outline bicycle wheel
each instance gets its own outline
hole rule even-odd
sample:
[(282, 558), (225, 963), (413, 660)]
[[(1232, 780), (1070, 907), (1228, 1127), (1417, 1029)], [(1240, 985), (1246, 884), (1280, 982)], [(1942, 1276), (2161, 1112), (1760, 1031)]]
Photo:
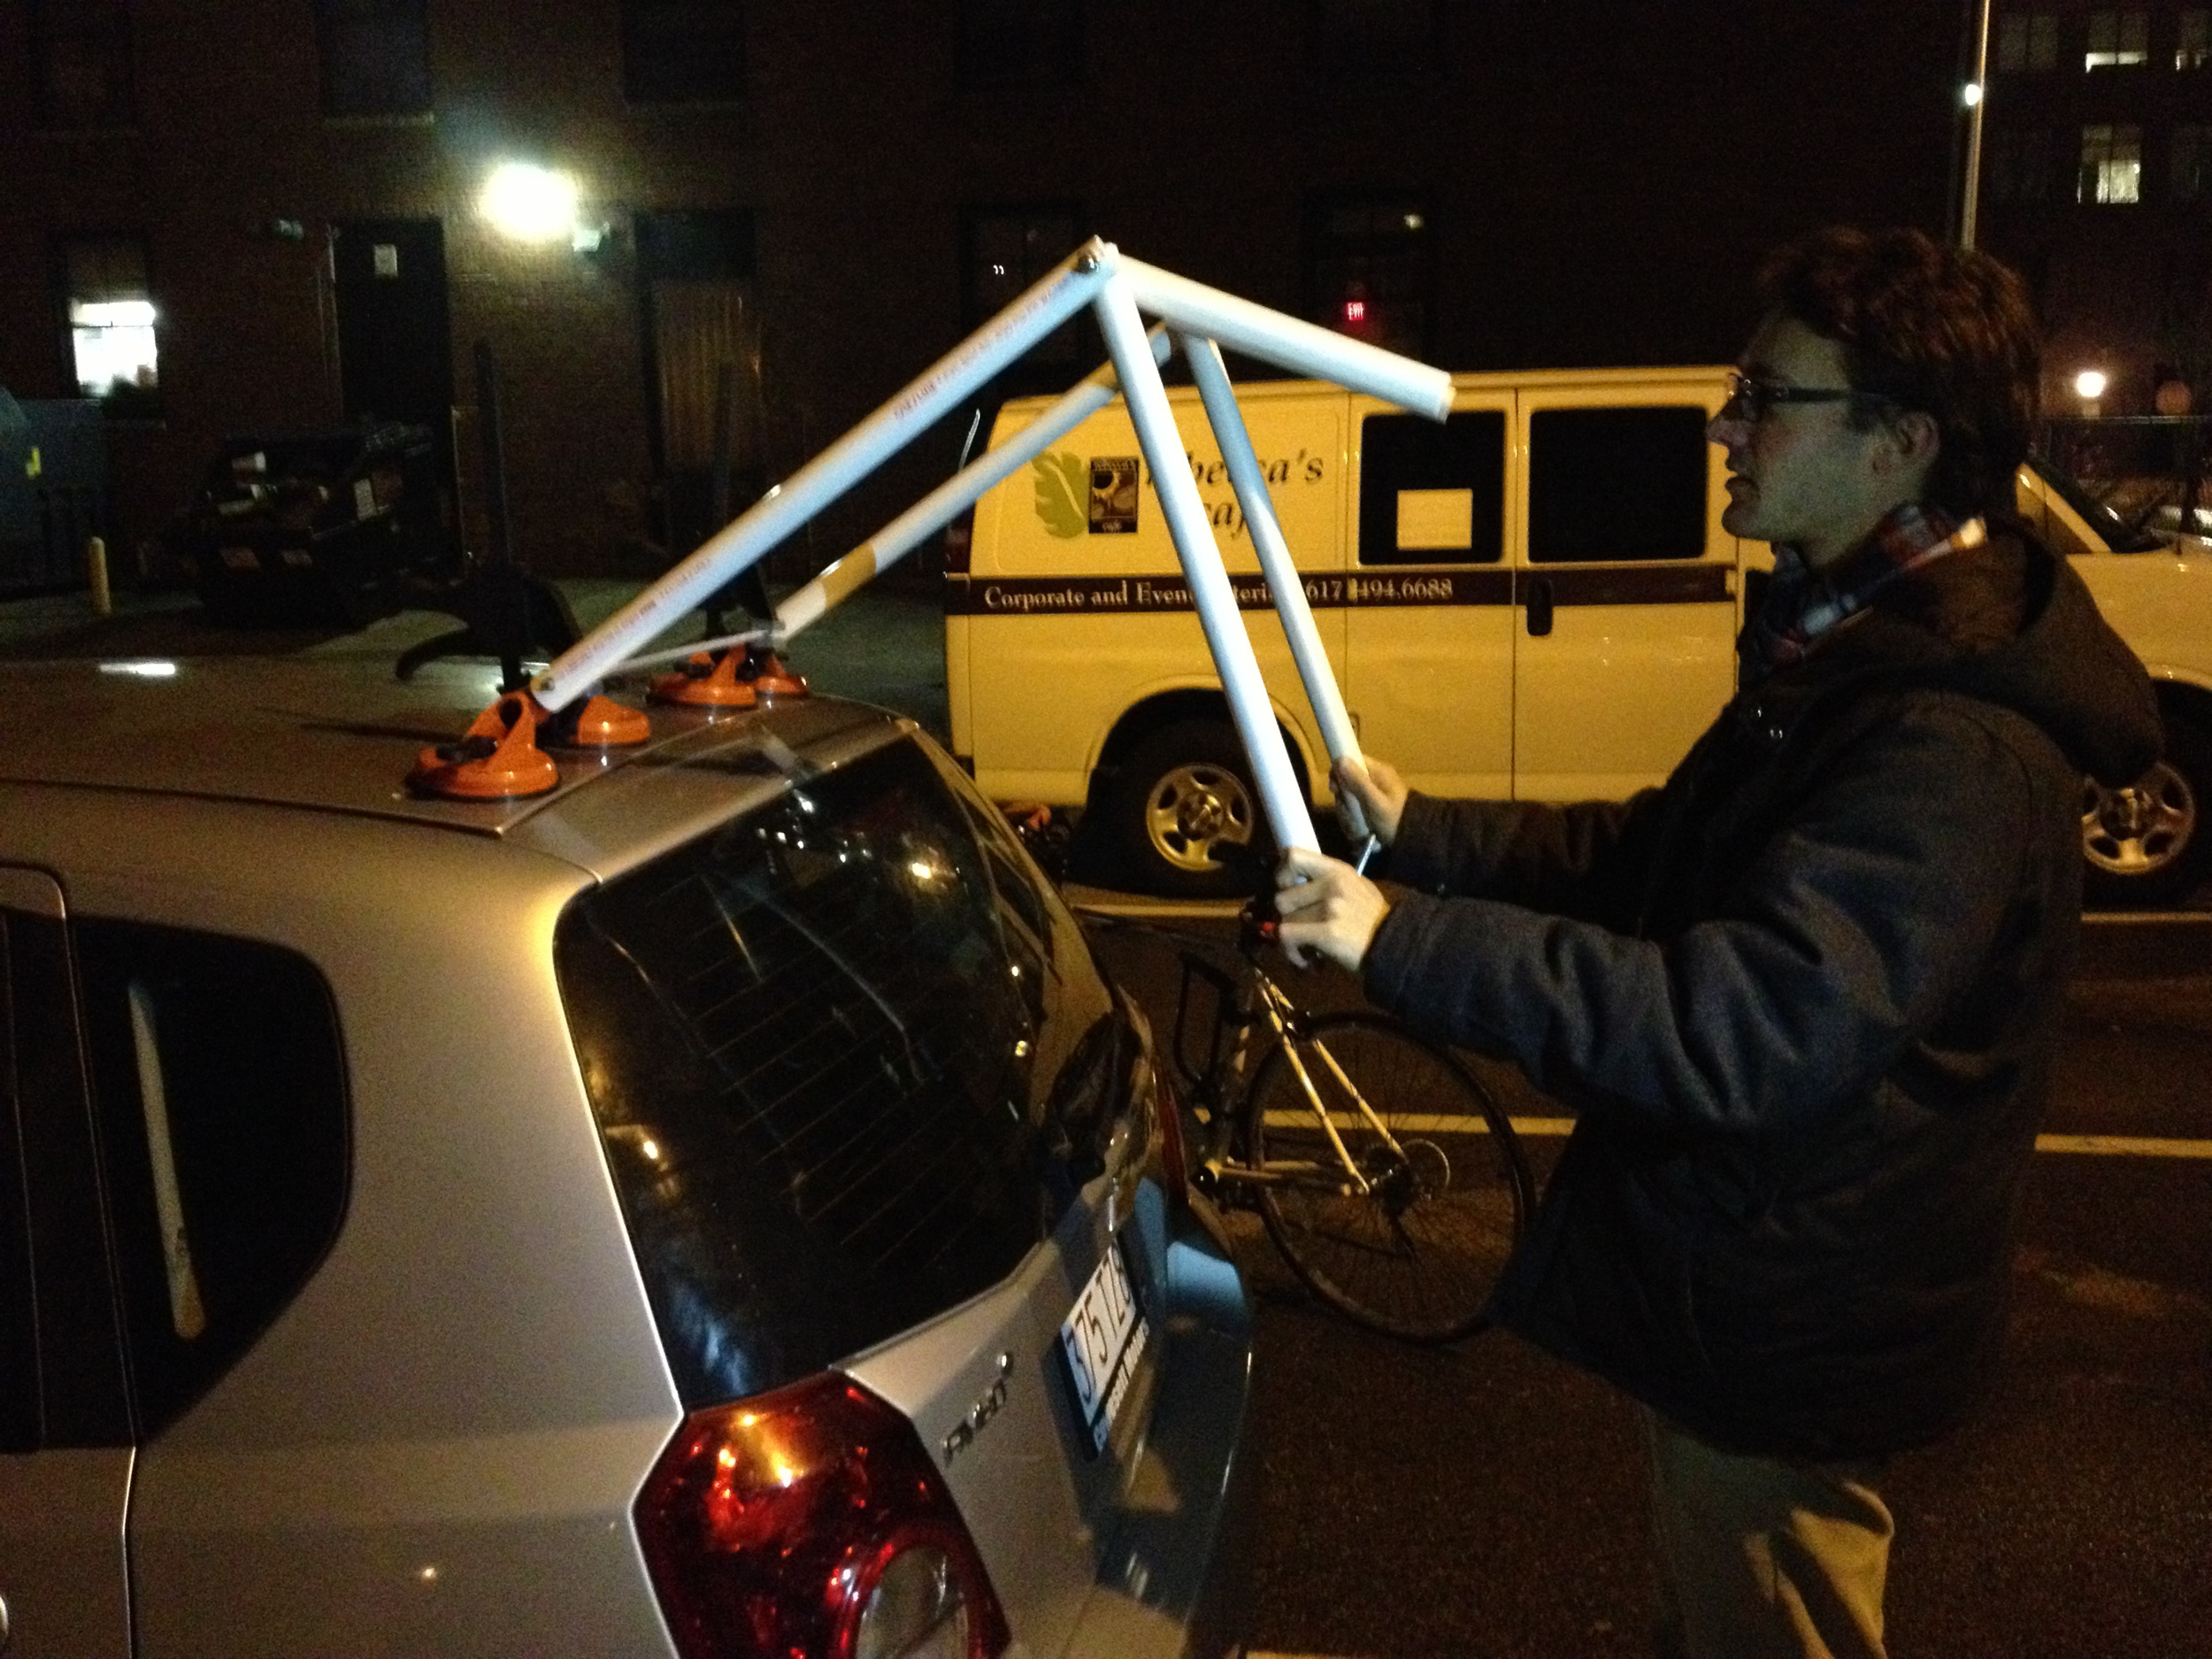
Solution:
[[(1281, 1042), (1269, 1049), (1244, 1100), (1244, 1128), (1250, 1157), (1272, 1178), (1253, 1187), (1266, 1229), (1294, 1270), (1321, 1300), (1379, 1333), (1420, 1342), (1443, 1342), (1481, 1328), (1486, 1300), (1533, 1206), (1533, 1185), (1524, 1152), (1502, 1109), (1455, 1056), (1381, 1016), (1354, 1011), (1311, 1018), (1294, 1040), (1300, 1059), (1353, 1164), (1370, 1186), (1363, 1194), (1351, 1180)], [(1358, 1109), (1346, 1087), (1347, 1080), (1390, 1133), (1386, 1139)]]

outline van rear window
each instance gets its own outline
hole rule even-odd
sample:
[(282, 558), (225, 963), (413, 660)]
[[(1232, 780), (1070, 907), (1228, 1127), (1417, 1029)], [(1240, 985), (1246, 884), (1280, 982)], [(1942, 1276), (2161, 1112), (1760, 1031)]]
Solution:
[(557, 930), (557, 965), (580, 1059), (671, 1366), (687, 1407), (776, 1387), (913, 1325), (1001, 1280), (1044, 1235), (1083, 1174), (1070, 1168), (1069, 1112), (1089, 1118), (1125, 1064), (1108, 996), (1082, 950), (1042, 958), (1008, 918), (1053, 899), (1032, 891), (1010, 912), (997, 884), (1038, 879), (1009, 859), (988, 859), (948, 779), (914, 743), (902, 741), (799, 786), (778, 801), (572, 903)]

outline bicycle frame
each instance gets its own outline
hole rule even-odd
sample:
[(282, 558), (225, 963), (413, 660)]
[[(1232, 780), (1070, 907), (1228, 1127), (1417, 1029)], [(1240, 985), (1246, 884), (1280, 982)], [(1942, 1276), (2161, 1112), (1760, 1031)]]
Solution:
[[(1110, 362), (1069, 393), (1025, 440), (1041, 444), (1059, 419), (1073, 424), (1118, 394), (1125, 406), (1277, 846), (1318, 849), (1309, 803), (1297, 778), (1159, 372), (1160, 337), (1147, 331), (1146, 316), (1157, 319), (1187, 354), (1268, 578), (1271, 596), (1333, 763), (1360, 760), (1357, 740), (1273, 511), (1220, 355), (1224, 347), (1294, 373), (1327, 380), (1442, 422), (1454, 402), (1451, 378), (1443, 372), (1150, 266), (1093, 237), (998, 315), (538, 672), (523, 695), (503, 695), (470, 729), (484, 753), (425, 751), (411, 780), (426, 793), (491, 799), (543, 793), (559, 786), (559, 770), (534, 746), (537, 724), (583, 699), (588, 706), (609, 674), (661, 656), (641, 649), (782, 541), (1071, 317), (1088, 309), (1103, 338)], [(779, 609), (771, 634), (787, 639), (1018, 467), (1017, 439), (1007, 453), (976, 463)], [(644, 722), (602, 710), (624, 741), (643, 741)]]
[[(1232, 1161), (1229, 1144), (1246, 1079), (1251, 1033), (1263, 1021), (1279, 1046), (1353, 1192), (1368, 1197), (1374, 1188), (1349, 1153), (1300, 1052), (1308, 1041), (1297, 1004), (1259, 966), (1255, 940), (1239, 941), (1247, 966), (1241, 982), (1191, 951), (1184, 950), (1173, 1040), (1174, 1063), (1214, 1118), (1203, 1168), (1215, 1181), (1240, 1185), (1312, 1185), (1317, 1177), (1343, 1191), (1325, 1165), (1302, 1162), (1262, 1165)], [(1203, 1070), (1191, 1064), (1186, 1045), (1193, 978), (1205, 980), (1216, 993), (1214, 1020)], [(1368, 1125), (1396, 1158), (1404, 1158), (1403, 1148), (1323, 1042), (1310, 1043)], [(1224, 1028), (1234, 1032), (1234, 1042), (1225, 1057), (1223, 1052)]]

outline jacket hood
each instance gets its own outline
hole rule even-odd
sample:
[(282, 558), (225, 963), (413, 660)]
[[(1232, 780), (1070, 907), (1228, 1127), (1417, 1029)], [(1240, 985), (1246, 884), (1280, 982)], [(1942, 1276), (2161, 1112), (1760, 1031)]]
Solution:
[(2153, 685), (2140, 661), (2105, 621), (2079, 576), (2018, 521), (1997, 520), (1985, 546), (1940, 560), (1884, 589), (1860, 625), (1847, 631), (1834, 669), (1902, 671), (1907, 678), (2010, 708), (2039, 726), (2080, 770), (2112, 787), (2131, 783), (2158, 757), (2163, 737)]

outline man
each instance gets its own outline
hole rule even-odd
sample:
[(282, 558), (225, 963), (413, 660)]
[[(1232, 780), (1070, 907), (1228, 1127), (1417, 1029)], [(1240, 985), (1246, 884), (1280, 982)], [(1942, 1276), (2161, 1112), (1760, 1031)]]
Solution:
[(1884, 1458), (1951, 1429), (1985, 1381), (2001, 1342), (2012, 1213), (2033, 1145), (2080, 908), (2080, 775), (2126, 783), (2154, 758), (2160, 737), (2149, 681), (2070, 572), (2009, 514), (2037, 395), (2036, 336), (2020, 280), (1995, 261), (1909, 233), (1829, 229), (1783, 250), (1761, 275), (1768, 310), (1709, 435), (1727, 452), (1729, 531), (1776, 545), (1776, 577), (1740, 642), (1740, 691), (1663, 787), (1614, 805), (1445, 803), (1409, 794), (1385, 764), (1340, 777), (1388, 844), (1386, 888), (1317, 854), (1289, 854), (1279, 894), (1285, 947), (1361, 972), (1370, 998), (1427, 1032), (1513, 1061), (1578, 1114), (1543, 1204), (1494, 1302), (1499, 1322), (1640, 1401), (1650, 1445), (1663, 1646), (1697, 1655), (1879, 1655), (1890, 1517), (1878, 1490)]

